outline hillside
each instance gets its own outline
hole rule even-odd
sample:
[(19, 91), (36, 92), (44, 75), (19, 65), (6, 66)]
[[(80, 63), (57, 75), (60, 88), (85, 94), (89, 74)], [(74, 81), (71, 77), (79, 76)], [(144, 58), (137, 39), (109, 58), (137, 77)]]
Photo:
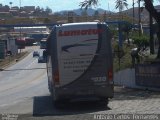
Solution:
[[(107, 13), (108, 13), (116, 15), (117, 14), (117, 15), (119, 14), (117, 11), (117, 13), (100, 8), (95, 9), (91, 8), (90, 8), (86, 10), (87, 14), (90, 16), (94, 15), (96, 10), (97, 12), (98, 10), (99, 14), (104, 14), (105, 10), (106, 12)], [(149, 22), (149, 15), (148, 11), (144, 8), (141, 14), (141, 19), (142, 21)], [(132, 18), (133, 16), (133, 9), (134, 8), (130, 8), (131, 9), (125, 10), (122, 12), (123, 14)], [(85, 10), (80, 8), (79, 9), (69, 10), (72, 11), (77, 15), (80, 16), (83, 14), (81, 13), (85, 11)], [(135, 14), (135, 19), (138, 20), (138, 7), (136, 7), (134, 9), (136, 10), (134, 10)], [(62, 15), (67, 15), (68, 11), (66, 10), (58, 12), (55, 12)], [(156, 9), (160, 9), (160, 5), (154, 6), (156, 7)]]
[[(99, 8), (95, 9), (90, 8), (86, 10), (87, 14), (90, 16), (94, 15), (95, 11), (98, 11), (100, 15), (101, 14), (104, 14), (105, 11), (108, 12), (114, 13), (113, 12), (103, 9)], [(75, 14), (80, 16), (81, 15), (84, 10), (85, 12), (85, 9), (83, 9), (79, 8), (79, 9), (70, 10), (71, 12), (72, 10)], [(59, 13), (58, 14), (64, 15), (69, 11), (65, 10), (64, 11), (56, 12), (55, 13), (55, 14)]]
[[(141, 14), (141, 20), (147, 22), (149, 22), (149, 15), (148, 11), (144, 8)], [(122, 12), (124, 13), (124, 14), (129, 16), (132, 17), (133, 17), (133, 9), (131, 8)], [(135, 11), (134, 9), (135, 15), (135, 19), (138, 19), (138, 7), (135, 7)], [(160, 9), (160, 5), (154, 7), (157, 9)], [(118, 13), (117, 12), (117, 14), (118, 14)]]

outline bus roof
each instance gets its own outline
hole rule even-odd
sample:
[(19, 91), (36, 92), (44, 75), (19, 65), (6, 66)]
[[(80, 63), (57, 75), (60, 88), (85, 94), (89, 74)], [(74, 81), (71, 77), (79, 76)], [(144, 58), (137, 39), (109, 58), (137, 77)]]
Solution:
[(81, 22), (79, 23), (69, 23), (58, 25), (56, 26), (68, 26), (73, 25), (71, 26), (78, 25), (91, 25), (101, 23), (101, 24), (105, 24), (105, 22)]

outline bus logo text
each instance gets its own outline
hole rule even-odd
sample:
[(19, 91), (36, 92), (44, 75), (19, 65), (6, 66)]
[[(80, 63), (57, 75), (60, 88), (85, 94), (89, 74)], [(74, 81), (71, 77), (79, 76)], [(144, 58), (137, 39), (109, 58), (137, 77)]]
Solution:
[(58, 36), (72, 36), (85, 35), (94, 35), (99, 34), (103, 32), (103, 29), (89, 29), (85, 30), (78, 30), (64, 31), (60, 30), (58, 33)]

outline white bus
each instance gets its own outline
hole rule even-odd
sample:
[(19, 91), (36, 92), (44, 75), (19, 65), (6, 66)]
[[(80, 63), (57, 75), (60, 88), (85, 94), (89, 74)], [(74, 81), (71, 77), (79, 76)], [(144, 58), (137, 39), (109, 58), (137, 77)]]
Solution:
[(110, 31), (108, 27), (105, 23), (91, 22), (86, 22), (82, 23), (74, 23), (58, 25), (54, 26), (48, 38), (47, 43), (47, 66), (48, 82), (49, 90), (51, 94), (56, 106), (63, 101), (85, 100), (89, 100), (93, 98), (93, 100), (101, 100), (106, 103), (108, 103), (108, 98), (113, 98), (113, 62), (112, 58), (111, 39), (111, 35)]

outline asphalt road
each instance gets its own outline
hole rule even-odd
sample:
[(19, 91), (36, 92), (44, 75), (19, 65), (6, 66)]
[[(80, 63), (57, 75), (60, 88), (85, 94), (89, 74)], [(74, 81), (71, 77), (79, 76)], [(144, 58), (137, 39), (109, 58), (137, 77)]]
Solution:
[[(8, 115), (8, 118), (12, 119), (18, 116), (18, 120), (54, 120), (52, 119), (61, 120), (93, 120), (99, 118), (95, 115), (105, 115), (100, 119), (116, 120), (114, 119), (121, 120), (117, 117), (112, 115), (120, 115), (118, 114), (127, 115), (120, 119), (126, 119), (131, 120), (135, 114), (142, 114), (144, 116), (148, 114), (154, 115), (152, 120), (156, 120), (160, 118), (157, 114), (160, 114), (160, 96), (159, 92), (139, 90), (120, 87), (115, 86), (115, 93), (114, 98), (110, 100), (108, 106), (104, 106), (104, 105), (98, 102), (90, 102), (92, 101), (84, 102), (79, 102), (64, 104), (63, 107), (58, 109), (54, 107), (53, 103), (48, 91), (46, 69), (38, 69), (40, 68), (44, 68), (47, 66), (43, 63), (38, 63), (36, 58), (32, 58), (32, 51), (37, 49), (36, 47), (31, 49), (27, 48), (31, 53), (25, 58), (7, 69), (9, 71), (4, 71), (0, 72), (0, 114), (1, 112), (0, 119), (5, 120), (4, 118)], [(142, 120), (148, 120), (147, 118)]]
[(38, 49), (38, 47), (29, 48), (26, 49), (31, 52), (27, 57), (8, 68), (4, 71), (0, 72), (0, 113), (8, 112), (12, 113), (16, 112), (21, 113), (33, 112), (31, 110), (27, 111), (26, 112), (27, 108), (18, 110), (14, 109), (13, 112), (11, 108), (10, 110), (9, 107), (19, 103), (19, 102), (31, 99), (33, 99), (33, 97), (38, 96), (45, 94), (50, 94), (48, 93), (47, 84), (46, 65), (45, 63), (38, 63), (38, 58), (34, 57), (33, 59), (32, 51), (37, 49), (39, 50), (42, 56), (42, 50)]

